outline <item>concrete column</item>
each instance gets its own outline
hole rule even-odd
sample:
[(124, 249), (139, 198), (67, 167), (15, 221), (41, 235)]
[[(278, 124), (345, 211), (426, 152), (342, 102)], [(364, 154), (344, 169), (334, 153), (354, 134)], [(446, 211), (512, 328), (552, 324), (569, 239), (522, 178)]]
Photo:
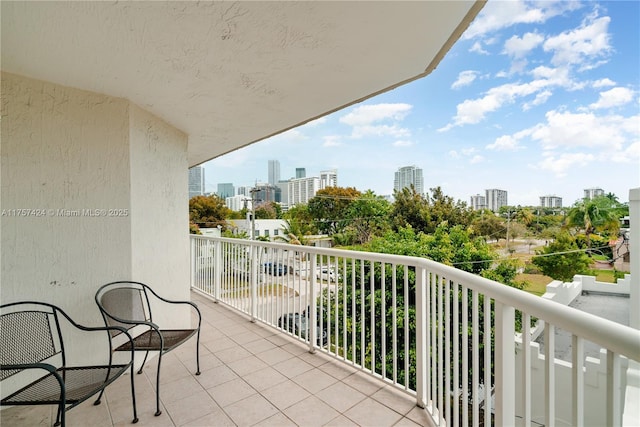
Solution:
[(630, 277), (630, 326), (640, 330), (640, 188), (635, 188), (630, 190), (629, 195), (630, 219), (630, 268), (631, 272)]

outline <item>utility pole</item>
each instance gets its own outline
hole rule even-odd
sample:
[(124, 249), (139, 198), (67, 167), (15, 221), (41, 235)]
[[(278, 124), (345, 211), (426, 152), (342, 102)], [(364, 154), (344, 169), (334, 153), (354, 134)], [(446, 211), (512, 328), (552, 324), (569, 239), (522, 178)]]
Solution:
[(255, 240), (255, 206), (256, 202), (255, 195), (259, 190), (255, 187), (254, 187), (250, 190), (251, 198), (251, 233), (250, 240)]

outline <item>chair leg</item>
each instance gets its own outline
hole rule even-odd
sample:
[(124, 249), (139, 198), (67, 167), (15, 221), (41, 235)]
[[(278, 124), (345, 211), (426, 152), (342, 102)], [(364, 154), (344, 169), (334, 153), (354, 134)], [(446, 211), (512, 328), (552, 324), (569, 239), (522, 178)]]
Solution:
[(94, 403), (94, 406), (96, 406), (100, 404), (101, 403), (101, 399), (103, 395), (104, 391), (105, 393), (105, 388), (103, 388), (100, 393), (97, 399)]
[(149, 353), (149, 351), (146, 351), (145, 356), (141, 365), (137, 373), (137, 374), (141, 374), (144, 366), (148, 357)]
[(196, 358), (197, 366), (196, 375), (200, 375), (201, 374), (200, 370), (199, 355), (199, 345), (200, 333), (199, 329), (197, 334), (196, 353)]
[(57, 427), (60, 426), (65, 427), (65, 404), (63, 400), (58, 406), (58, 409), (56, 417), (56, 421), (53, 426)]
[(160, 374), (162, 355), (162, 351), (159, 352), (158, 361), (157, 371), (156, 382), (156, 400), (157, 410), (155, 414), (153, 415), (157, 416), (161, 415), (162, 411), (160, 409), (160, 398), (159, 400), (160, 392)]
[(133, 364), (132, 362), (131, 369), (131, 390), (132, 396), (133, 414), (133, 418), (132, 423), (136, 423), (139, 421), (137, 416), (136, 399), (135, 395), (134, 376), (134, 369)]

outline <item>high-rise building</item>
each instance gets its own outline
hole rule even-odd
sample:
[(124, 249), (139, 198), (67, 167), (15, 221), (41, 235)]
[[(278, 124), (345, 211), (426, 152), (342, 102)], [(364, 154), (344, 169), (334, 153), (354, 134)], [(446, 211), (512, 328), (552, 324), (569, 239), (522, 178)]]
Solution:
[(417, 194), (424, 194), (424, 185), (422, 169), (415, 166), (407, 166), (399, 168), (395, 173), (394, 182), (394, 190), (400, 191), (404, 188), (414, 187)]
[(233, 211), (239, 211), (244, 208), (251, 209), (251, 199), (243, 195), (238, 195), (234, 196), (225, 198), (225, 203), (227, 207)]
[(470, 207), (474, 210), (479, 210), (486, 209), (487, 207), (486, 201), (486, 197), (479, 194), (475, 194), (477, 195), (472, 195), (470, 198)]
[(547, 208), (561, 208), (562, 206), (562, 198), (554, 195), (548, 195), (544, 196), (540, 196), (540, 207)]
[(241, 195), (249, 197), (250, 195), (250, 193), (251, 187), (243, 186), (239, 186), (238, 188), (237, 186), (236, 193), (237, 195)]
[(306, 176), (306, 169), (304, 168), (296, 168), (296, 173), (295, 177), (296, 179), (301, 178), (305, 178)]
[(217, 194), (221, 199), (225, 200), (226, 198), (235, 196), (235, 189), (232, 183), (220, 183), (218, 184), (217, 185)]
[(288, 186), (289, 180), (280, 180), (276, 185), (280, 191), (279, 194), (279, 198), (276, 199), (276, 202), (286, 205), (288, 202)]
[(268, 183), (273, 186), (275, 186), (280, 180), (280, 162), (277, 160), (269, 160), (268, 163)]
[(584, 199), (589, 199), (589, 200), (593, 199), (597, 197), (604, 196), (605, 194), (603, 189), (599, 188), (591, 188), (589, 189), (584, 189)]
[(272, 202), (276, 202), (280, 192), (280, 189), (276, 186), (264, 183), (257, 183), (255, 187), (250, 192), (254, 195), (251, 197), (255, 202), (256, 206), (263, 203)]
[(507, 191), (498, 189), (485, 189), (486, 204), (488, 209), (494, 212), (498, 212), (501, 206), (508, 206), (507, 197)]
[(205, 171), (203, 167), (199, 166), (196, 166), (189, 169), (189, 198), (200, 195), (203, 195), (205, 190)]
[(324, 189), (328, 187), (337, 187), (338, 183), (337, 178), (337, 170), (331, 170), (327, 171), (320, 171), (320, 189)]
[(310, 199), (314, 197), (316, 193), (320, 188), (320, 177), (310, 177), (308, 178), (298, 178), (289, 180), (288, 187), (288, 206), (294, 206), (298, 204), (306, 204)]

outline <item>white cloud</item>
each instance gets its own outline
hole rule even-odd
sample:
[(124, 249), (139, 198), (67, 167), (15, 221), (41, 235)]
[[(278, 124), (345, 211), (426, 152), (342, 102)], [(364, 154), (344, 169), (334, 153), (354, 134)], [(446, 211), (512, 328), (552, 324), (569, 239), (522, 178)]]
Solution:
[(457, 79), (451, 86), (452, 89), (457, 89), (462, 87), (467, 86), (473, 82), (476, 78), (479, 72), (471, 70), (466, 70), (461, 72), (460, 72)]
[(637, 130), (640, 116), (626, 117), (615, 115), (598, 116), (593, 113), (576, 113), (557, 111), (549, 111), (546, 115), (547, 123), (534, 126), (531, 130), (531, 139), (540, 142), (545, 150), (555, 149), (559, 147), (568, 148), (584, 147), (597, 148), (604, 150), (620, 150), (626, 144), (637, 138)]
[(469, 39), (512, 26), (517, 24), (528, 23), (542, 23), (551, 17), (559, 15), (566, 11), (576, 9), (580, 7), (580, 3), (576, 1), (566, 1), (566, 0), (543, 2), (532, 2), (520, 0), (513, 1), (500, 1), (488, 2), (479, 15), (463, 35), (462, 39)]
[(337, 135), (329, 135), (323, 137), (324, 141), (323, 143), (323, 147), (332, 147), (341, 146), (342, 144), (341, 140), (341, 136)]
[(558, 177), (562, 177), (567, 175), (571, 168), (581, 166), (583, 167), (588, 165), (596, 159), (592, 154), (579, 153), (563, 153), (557, 156), (552, 154), (548, 155), (540, 162), (536, 166), (537, 169), (545, 170), (553, 173)]
[(617, 87), (601, 93), (597, 102), (590, 105), (590, 108), (597, 109), (617, 107), (618, 106), (624, 105), (632, 101), (634, 96), (634, 92), (627, 88)]
[(414, 145), (412, 141), (404, 140), (398, 140), (393, 143), (394, 148), (395, 147), (407, 147), (412, 146)]
[(460, 156), (456, 150), (452, 150), (448, 152), (448, 155), (453, 158), (459, 158)]
[(412, 105), (404, 103), (400, 103), (392, 104), (385, 103), (379, 104), (363, 105), (355, 108), (349, 113), (339, 119), (340, 122), (352, 126), (361, 126), (368, 125), (377, 121), (390, 120), (398, 121), (404, 119), (412, 108)]
[(476, 164), (480, 163), (484, 161), (484, 157), (480, 155), (476, 155), (472, 157), (469, 162), (471, 164)]
[(474, 147), (468, 147), (470, 148), (465, 148), (461, 150), (462, 154), (466, 156), (469, 156), (477, 152), (477, 149)]
[(480, 41), (476, 41), (469, 50), (469, 52), (472, 52), (480, 54), (487, 55), (490, 53), (482, 47), (482, 43)]
[(525, 130), (512, 135), (503, 135), (497, 138), (494, 143), (487, 145), (486, 149), (492, 150), (503, 151), (513, 151), (521, 149), (520, 141), (526, 134)]
[(505, 42), (504, 49), (504, 53), (515, 58), (521, 58), (527, 55), (532, 50), (538, 46), (544, 41), (544, 37), (542, 35), (535, 33), (526, 33), (521, 37), (513, 36)]
[(604, 78), (593, 82), (592, 86), (595, 88), (608, 87), (617, 85), (616, 84), (616, 83), (608, 78)]
[(602, 160), (606, 161), (608, 160), (617, 163), (628, 163), (635, 162), (637, 165), (640, 160), (640, 141), (636, 141), (623, 150), (615, 151), (606, 151), (602, 153)]
[(552, 96), (552, 92), (548, 90), (545, 90), (545, 91), (538, 93), (533, 101), (523, 104), (523, 111), (527, 111), (534, 106), (542, 105), (543, 104)]
[[(610, 37), (608, 33), (608, 27), (610, 22), (610, 18), (606, 16), (597, 18), (593, 14), (577, 28), (549, 38), (544, 42), (543, 47), (545, 51), (554, 53), (551, 62), (555, 65), (563, 65), (567, 64), (578, 65), (589, 68), (599, 65), (603, 61), (599, 61), (611, 52), (611, 47), (609, 43)], [(598, 60), (590, 64), (589, 60)]]
[(351, 136), (354, 138), (361, 138), (367, 136), (391, 136), (396, 138), (400, 138), (407, 137), (411, 136), (411, 132), (409, 129), (400, 127), (396, 125), (365, 125), (354, 127)]

